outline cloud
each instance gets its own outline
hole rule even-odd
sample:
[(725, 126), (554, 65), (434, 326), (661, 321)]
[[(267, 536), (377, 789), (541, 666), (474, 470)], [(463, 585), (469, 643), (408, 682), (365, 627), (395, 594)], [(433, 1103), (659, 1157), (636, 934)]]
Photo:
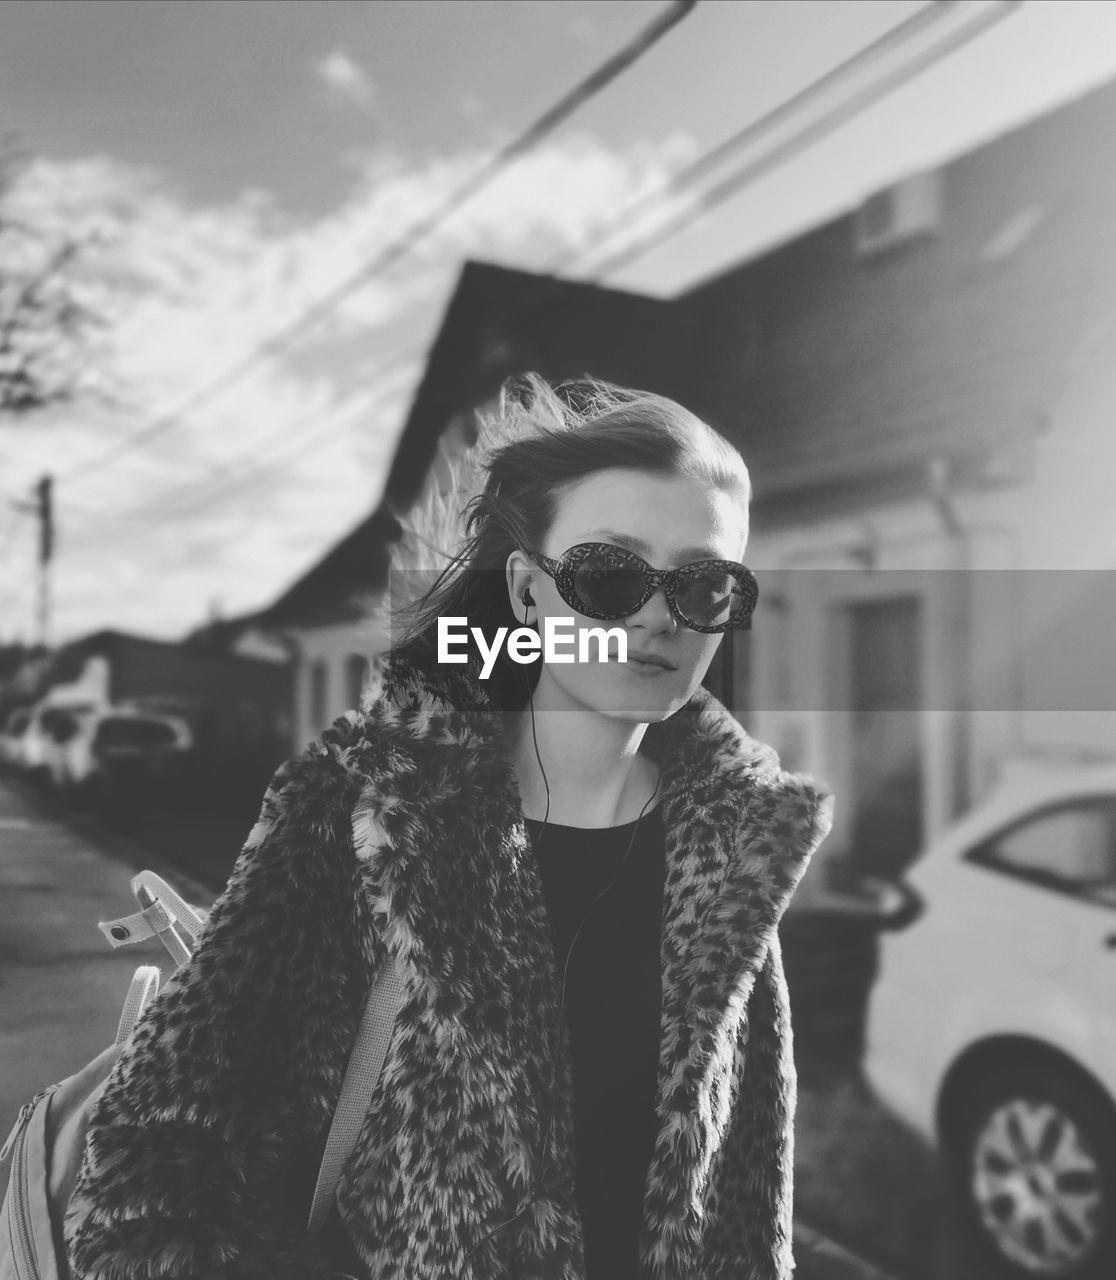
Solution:
[[(681, 137), (618, 152), (589, 137), (568, 136), (530, 152), (390, 270), (375, 274), (302, 339), (215, 399), (183, 413), (171, 429), (86, 477), (58, 484), (57, 628), (63, 638), (108, 624), (169, 637), (201, 623), (215, 594), (230, 613), (265, 605), (372, 509), (379, 496), (427, 349), (466, 256), (538, 271), (589, 242), (602, 221), (662, 180), (693, 148)], [(100, 235), (85, 269), (109, 320), (104, 335), (105, 375), (123, 398), (120, 407), (82, 406), (17, 431), (3, 428), (5, 492), (22, 493), (45, 471), (73, 472), (191, 398), (391, 244), (404, 230), (445, 200), (486, 158), (479, 150), (415, 161), (386, 150), (364, 158), (347, 199), (323, 217), (295, 216), (258, 191), (224, 204), (199, 204), (160, 173), (103, 157), (33, 163), (17, 193), (23, 210), (44, 226)], [(15, 582), (15, 560), (0, 565), (0, 598)]]
[(376, 87), (368, 71), (343, 50), (336, 49), (314, 63), (313, 70), (316, 77), (326, 89), (331, 99), (338, 105), (355, 106), (370, 113), (376, 106)]
[(485, 105), (479, 96), (473, 92), (467, 90), (458, 97), (458, 105), (462, 115), (472, 120), (479, 120), (485, 113)]

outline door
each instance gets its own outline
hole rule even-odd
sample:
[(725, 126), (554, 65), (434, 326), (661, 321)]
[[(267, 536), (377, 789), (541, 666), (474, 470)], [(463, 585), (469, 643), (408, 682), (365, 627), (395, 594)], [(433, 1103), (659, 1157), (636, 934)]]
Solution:
[[(996, 953), (987, 965), (1031, 974), (1028, 983), (1036, 1009), (1043, 1008), (1042, 991), (1050, 987), (1051, 1022), (1088, 1028), (1099, 1044), (1096, 1054), (1089, 1053), (1093, 1069), (1102, 1060), (1105, 1086), (1116, 1089), (1116, 797), (1102, 792), (1047, 804), (1012, 823), (966, 854), (969, 874), (961, 885), (952, 913), (967, 920), (969, 931)], [(1074, 1057), (1081, 1047), (1059, 1043), (1057, 1027), (1042, 1036)]]
[(921, 741), (922, 602), (918, 596), (855, 603), (849, 608), (852, 816), (850, 864), (861, 873), (894, 878), (915, 859), (921, 844), (923, 812), (923, 763)]

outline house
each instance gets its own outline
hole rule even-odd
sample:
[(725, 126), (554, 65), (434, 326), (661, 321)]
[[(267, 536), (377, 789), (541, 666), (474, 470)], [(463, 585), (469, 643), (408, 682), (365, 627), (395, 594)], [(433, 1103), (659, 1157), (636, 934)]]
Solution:
[[(842, 867), (895, 875), (936, 831), (986, 791), (1006, 762), (1022, 751), (1116, 751), (1108, 638), (1116, 613), (1108, 569), (1116, 546), (1116, 515), (1107, 490), (1116, 464), (1116, 438), (1109, 421), (1116, 394), (1116, 85), (1110, 84), (931, 171), (912, 173), (838, 218), (665, 301), (471, 262), (464, 268), (409, 415), (381, 507), (275, 605), (310, 660), (301, 684), (297, 732), (308, 736), (353, 698), (362, 625), (359, 600), (382, 588), (398, 523), (424, 489), (443, 485), (447, 461), (472, 443), (471, 415), (511, 372), (532, 368), (553, 379), (587, 373), (674, 396), (739, 445), (756, 481), (749, 559), (762, 587), (754, 631), (733, 635), (708, 683), (754, 734), (775, 744), (786, 764), (826, 778), (840, 799), (820, 876)], [(351, 688), (342, 679), (343, 661), (353, 661)]]
[(1109, 85), (936, 169), (911, 175), (843, 216), (688, 294), (714, 332), (732, 326), (747, 339), (747, 359), (721, 362), (692, 388), (691, 402), (740, 443), (758, 480), (751, 557), (768, 601), (755, 629), (750, 726), (790, 760), (825, 775), (839, 795), (840, 814), (826, 855), (867, 870), (893, 874), (946, 822), (987, 791), (1008, 758), (1027, 750), (1116, 750), (1116, 721), (1105, 706), (1114, 604), (1108, 582), (1116, 530), (1103, 486), (1116, 458), (1106, 411), (1116, 393), (1112, 355), (1116, 299), (1112, 210), (1116, 187), (1107, 159), (1116, 140), (1116, 86)]

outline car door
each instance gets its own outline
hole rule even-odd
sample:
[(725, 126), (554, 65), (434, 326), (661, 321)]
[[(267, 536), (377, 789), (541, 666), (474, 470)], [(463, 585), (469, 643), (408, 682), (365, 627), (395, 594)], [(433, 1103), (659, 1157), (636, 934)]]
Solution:
[(967, 852), (965, 860), (974, 873), (969, 882), (974, 891), (966, 908), (988, 911), (991, 936), (1011, 951), (1011, 964), (1019, 971), (1036, 975), (1035, 997), (1046, 987), (1055, 1026), (1064, 1013), (1066, 1027), (1084, 1018), (1093, 1068), (1102, 1067), (1109, 1090), (1116, 1088), (1116, 797), (1108, 793), (1075, 795), (1041, 805), (1011, 822)]

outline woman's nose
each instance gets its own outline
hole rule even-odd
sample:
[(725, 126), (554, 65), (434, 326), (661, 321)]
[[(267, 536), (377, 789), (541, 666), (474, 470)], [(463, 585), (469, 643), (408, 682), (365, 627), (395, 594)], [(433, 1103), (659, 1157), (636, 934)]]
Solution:
[(678, 622), (666, 598), (665, 587), (660, 587), (644, 604), (638, 611), (627, 619), (629, 624), (636, 623), (641, 624), (650, 629), (657, 630), (667, 627), (676, 630)]

